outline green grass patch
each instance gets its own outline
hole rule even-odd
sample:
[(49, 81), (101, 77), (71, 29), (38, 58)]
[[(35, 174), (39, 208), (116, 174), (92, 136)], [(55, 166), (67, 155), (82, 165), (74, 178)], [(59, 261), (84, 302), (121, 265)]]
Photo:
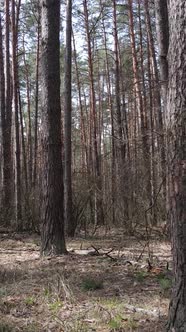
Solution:
[(54, 313), (56, 313), (59, 309), (63, 307), (63, 302), (59, 300), (58, 300), (54, 302), (49, 304), (49, 308), (51, 312), (52, 311)]
[(115, 317), (110, 320), (108, 324), (111, 330), (112, 331), (116, 331), (121, 329), (122, 327), (122, 322), (123, 318), (119, 315), (116, 315)]
[(114, 297), (110, 297), (112, 298), (104, 299), (100, 298), (99, 300), (99, 304), (100, 304), (108, 309), (112, 310), (114, 309), (118, 309), (121, 305), (122, 304), (121, 301), (120, 301), (116, 298)]
[(25, 299), (25, 303), (27, 306), (31, 306), (35, 305), (36, 301), (36, 299), (32, 296), (30, 296)]
[(45, 297), (49, 298), (51, 295), (51, 289), (47, 287), (47, 288), (44, 289), (44, 293), (43, 291)]
[(172, 285), (172, 281), (169, 277), (168, 279), (165, 275), (159, 275), (157, 278), (161, 289), (164, 291), (167, 291), (171, 289)]
[(172, 280), (168, 278), (163, 278), (165, 279), (159, 279), (159, 284), (162, 290), (166, 291), (170, 289), (171, 289), (172, 285)]
[(1, 298), (8, 295), (7, 289), (2, 287), (0, 287), (0, 298)]
[(143, 282), (148, 275), (148, 273), (144, 271), (138, 271), (137, 273), (136, 271), (135, 277), (136, 281), (141, 282)]

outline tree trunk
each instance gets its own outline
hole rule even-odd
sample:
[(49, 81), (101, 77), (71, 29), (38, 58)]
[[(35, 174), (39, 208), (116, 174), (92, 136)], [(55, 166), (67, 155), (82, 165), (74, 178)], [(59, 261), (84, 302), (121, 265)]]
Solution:
[[(103, 40), (105, 55), (106, 76), (107, 89), (108, 97), (108, 105), (110, 110), (111, 126), (111, 147), (112, 151), (111, 164), (111, 190), (112, 218), (111, 217), (113, 226), (115, 223), (116, 215), (115, 211), (116, 191), (116, 162), (115, 141), (114, 120), (113, 103), (111, 89), (111, 79), (109, 63), (109, 58), (107, 44), (107, 37), (106, 33), (105, 22), (103, 13), (103, 9), (102, 11), (102, 22), (103, 36)], [(100, 0), (100, 5), (102, 9), (103, 7), (102, 0)]]
[(27, 149), (28, 167), (28, 177), (30, 190), (32, 187), (32, 169), (33, 157), (32, 138), (32, 132), (31, 113), (31, 105), (30, 94), (31, 96), (30, 87), (30, 78), (29, 80), (30, 75), (27, 61), (26, 60), (26, 55), (25, 44), (24, 35), (23, 38), (23, 57), (24, 61), (26, 86), (27, 104), (28, 117), (27, 124)]
[(43, 161), (43, 186), (42, 215), (42, 243), (41, 250), (42, 254), (61, 254), (66, 253), (66, 249), (64, 233), (63, 183), (62, 160), (61, 124), (60, 91), (60, 64), (59, 60), (60, 56), (59, 41), (60, 15), (60, 0), (41, 0), (41, 27), (42, 31), (41, 36), (41, 89), (42, 93), (41, 97), (42, 101), (42, 139)]
[(88, 172), (88, 155), (87, 142), (85, 126), (85, 121), (84, 117), (83, 106), (81, 90), (82, 90), (81, 85), (79, 71), (77, 59), (77, 54), (75, 40), (73, 30), (72, 32), (73, 41), (74, 55), (74, 59), (76, 76), (78, 93), (79, 102), (80, 114), (80, 118), (81, 136), (81, 140), (82, 158), (82, 166), (83, 170), (85, 168)]
[(134, 30), (134, 25), (133, 4), (133, 0), (128, 0), (128, 4), (129, 10), (128, 12), (129, 16), (129, 22), (130, 36), (131, 44), (132, 56), (133, 66), (134, 84), (134, 88), (136, 93), (138, 109), (139, 109), (140, 118), (140, 122), (142, 141), (142, 148), (143, 152), (144, 166), (146, 170), (147, 175), (146, 186), (147, 200), (149, 201), (149, 205), (150, 207), (152, 201), (151, 194), (152, 193), (151, 186), (150, 162), (149, 152), (148, 131), (148, 124), (147, 111), (144, 107), (141, 90), (140, 83), (139, 67), (136, 49), (136, 40)]
[(147, 135), (147, 120), (145, 110), (144, 110), (142, 97), (140, 89), (140, 85), (139, 72), (137, 56), (136, 49), (136, 44), (134, 30), (133, 6), (133, 0), (128, 0), (129, 10), (129, 23), (130, 33), (131, 45), (132, 53), (133, 65), (134, 83), (138, 104), (141, 120), (141, 131), (143, 147), (144, 158), (147, 159), (149, 158), (149, 151)]
[(35, 188), (37, 181), (37, 167), (38, 161), (37, 163), (38, 151), (38, 116), (39, 88), (39, 73), (40, 55), (40, 14), (40, 10), (38, 7), (38, 11), (37, 34), (37, 45), (36, 64), (36, 75), (35, 94), (35, 114), (34, 137), (34, 157), (33, 184), (33, 188)]
[(169, 26), (168, 17), (167, 0), (155, 0), (156, 23), (157, 36), (158, 40), (159, 51), (160, 69), (160, 78), (161, 78), (164, 89), (163, 90), (164, 97), (165, 99), (167, 85), (168, 73), (168, 67), (167, 56), (169, 44)]
[(22, 106), (21, 101), (21, 97), (20, 88), (18, 88), (19, 102), (19, 115), (20, 121), (21, 137), (22, 153), (23, 165), (25, 180), (24, 178), (25, 184), (26, 198), (28, 195), (28, 184), (27, 167), (26, 153), (25, 138), (24, 128), (23, 117)]
[[(5, 146), (5, 131), (6, 127), (5, 120), (5, 85), (4, 68), (4, 64), (3, 47), (2, 32), (1, 17), (1, 13), (0, 15), (0, 109), (1, 121), (2, 139), (2, 152), (3, 162), (4, 164)], [(1, 202), (3, 207), (4, 201), (1, 197)]]
[(113, 0), (113, 27), (114, 45), (115, 65), (115, 91), (116, 105), (117, 125), (118, 136), (117, 138), (119, 142), (118, 147), (119, 145), (119, 168), (121, 172), (123, 170), (122, 169), (125, 159), (126, 147), (124, 141), (123, 134), (123, 130), (121, 114), (121, 110), (120, 89), (120, 78), (119, 57), (119, 47), (118, 42), (117, 23), (116, 2), (117, 1)]
[(12, 216), (13, 210), (13, 201), (14, 197), (13, 186), (13, 169), (12, 146), (12, 95), (11, 88), (10, 65), (10, 28), (9, 30), (10, 20), (9, 14), (10, 10), (9, 5), (9, 0), (6, 0), (5, 3), (5, 118), (4, 137), (3, 155), (4, 159), (3, 170), (3, 175), (4, 197), (4, 201), (3, 205), (5, 210), (6, 216), (6, 224), (9, 224)]
[(65, 66), (65, 111), (64, 109), (65, 115), (64, 137), (65, 139), (64, 145), (65, 153), (65, 183), (64, 181), (65, 187), (65, 220), (67, 231), (68, 236), (74, 237), (76, 228), (75, 221), (73, 217), (72, 194), (72, 151), (71, 142), (72, 138), (71, 131), (72, 106), (71, 97), (72, 93), (71, 92), (72, 86), (71, 88), (72, 54), (71, 40), (72, 34), (72, 1), (68, 0), (66, 6), (66, 43)]
[(169, 318), (168, 331), (182, 332), (186, 332), (186, 203), (186, 115), (186, 62), (185, 58), (186, 44), (186, 33), (185, 26), (186, 22), (185, 15), (185, 0), (169, 0), (169, 16), (170, 40), (168, 56), (168, 64), (169, 74), (167, 96), (166, 118), (167, 134), (168, 162), (169, 173), (168, 174), (169, 196), (169, 218), (171, 226), (172, 245), (173, 251), (174, 273), (174, 280), (172, 298), (169, 310)]
[(163, 183), (163, 195), (165, 199), (166, 197), (166, 162), (165, 145), (164, 130), (163, 117), (161, 101), (160, 86), (159, 88), (160, 82), (159, 78), (158, 67), (156, 57), (155, 48), (152, 29), (151, 19), (149, 11), (149, 0), (144, 0), (145, 11), (146, 21), (147, 32), (149, 43), (149, 47), (152, 64), (153, 69), (153, 73), (155, 84), (155, 89), (153, 89), (154, 93), (155, 101), (155, 116), (157, 120), (157, 131), (159, 134), (157, 138), (158, 143), (160, 152), (162, 179)]
[(15, 1), (13, 0), (11, 1), (12, 9), (12, 67), (13, 93), (13, 97), (15, 116), (15, 147), (16, 151), (15, 156), (15, 176), (16, 174), (15, 183), (16, 183), (15, 188), (16, 213), (17, 229), (22, 230), (22, 210), (21, 179), (21, 170), (20, 149), (20, 144), (19, 123), (19, 117), (18, 112), (19, 114), (18, 101), (18, 74), (17, 53), (17, 40), (15, 13)]
[(94, 169), (95, 189), (94, 195), (95, 209), (95, 224), (104, 224), (104, 218), (102, 200), (102, 183), (101, 174), (100, 161), (100, 157), (98, 153), (98, 146), (97, 127), (96, 104), (95, 92), (94, 81), (93, 64), (92, 51), (91, 38), (91, 34), (89, 26), (89, 16), (87, 4), (87, 0), (84, 0), (83, 3), (84, 10), (85, 26), (87, 42), (88, 52), (88, 63), (89, 71), (90, 93), (90, 106), (91, 120), (90, 125), (94, 128), (90, 128), (91, 136), (93, 143), (93, 165)]

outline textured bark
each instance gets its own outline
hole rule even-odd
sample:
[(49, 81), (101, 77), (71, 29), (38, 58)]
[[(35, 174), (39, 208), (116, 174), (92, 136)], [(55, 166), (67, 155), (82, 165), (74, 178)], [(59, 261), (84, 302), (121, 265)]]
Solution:
[(24, 178), (26, 193), (26, 197), (28, 193), (28, 184), (27, 167), (26, 153), (25, 138), (24, 131), (23, 114), (22, 110), (21, 97), (20, 88), (18, 88), (19, 102), (19, 116), (20, 120), (21, 138), (22, 154), (23, 162)]
[[(4, 155), (5, 151), (4, 152), (5, 132), (5, 86), (4, 67), (4, 62), (3, 49), (2, 32), (1, 17), (1, 13), (0, 16), (0, 111), (1, 121), (2, 139), (2, 159), (4, 159)], [(1, 203), (4, 203), (1, 196)]]
[(42, 245), (41, 250), (42, 254), (62, 254), (66, 252), (64, 233), (63, 185), (62, 158), (61, 127), (60, 91), (60, 68), (59, 57), (60, 53), (59, 46), (60, 9), (60, 0), (41, 0), (41, 26), (42, 30), (41, 37), (41, 83), (42, 117), (42, 138), (43, 160), (43, 181), (42, 220)]
[(10, 4), (9, 0), (6, 0), (5, 3), (5, 125), (3, 129), (4, 133), (3, 134), (4, 138), (3, 153), (3, 175), (4, 197), (4, 201), (3, 205), (5, 210), (5, 213), (8, 214), (5, 222), (9, 225), (13, 211), (13, 206), (14, 202), (13, 201), (14, 197), (13, 186), (13, 169), (12, 146), (12, 95), (11, 88), (10, 65), (10, 27), (9, 29), (10, 23), (10, 13), (9, 15), (10, 10), (9, 6)]
[(64, 145), (65, 151), (65, 183), (64, 181), (65, 187), (65, 220), (67, 231), (68, 236), (74, 237), (76, 228), (75, 219), (73, 218), (72, 195), (72, 146), (71, 142), (72, 138), (71, 131), (72, 107), (72, 103), (71, 101), (72, 95), (71, 91), (72, 87), (71, 87), (72, 53), (71, 41), (72, 37), (72, 1), (68, 0), (66, 6), (66, 43), (65, 66), (65, 117), (64, 121), (65, 125), (64, 135), (65, 139)]
[(37, 163), (38, 149), (38, 114), (39, 90), (39, 73), (40, 55), (40, 14), (40, 10), (38, 7), (39, 18), (38, 16), (37, 29), (37, 45), (36, 64), (36, 75), (35, 94), (35, 117), (34, 134), (35, 132), (34, 139), (34, 161), (33, 180), (33, 187), (35, 188), (37, 180), (37, 167), (38, 161)]
[(131, 47), (132, 51), (133, 67), (134, 81), (134, 85), (136, 92), (137, 99), (141, 120), (141, 130), (143, 145), (143, 150), (145, 159), (148, 158), (149, 152), (148, 142), (147, 135), (147, 119), (143, 104), (142, 96), (140, 87), (139, 70), (136, 49), (136, 44), (134, 31), (134, 27), (133, 6), (133, 0), (128, 0), (129, 14), (129, 25), (130, 31)]
[(87, 0), (84, 0), (83, 3), (84, 9), (85, 25), (87, 41), (88, 53), (88, 61), (89, 71), (90, 91), (90, 96), (91, 112), (93, 129), (92, 132), (93, 140), (94, 154), (94, 158), (95, 174), (100, 177), (100, 167), (98, 154), (97, 135), (97, 126), (96, 107), (95, 92), (94, 83), (93, 64), (92, 53), (91, 40), (91, 36), (89, 26), (89, 18), (88, 13)]
[(146, 109), (147, 109), (147, 97), (146, 93), (145, 78), (144, 58), (144, 54), (143, 39), (144, 38), (142, 28), (142, 16), (143, 18), (141, 7), (141, 0), (138, 0), (138, 11), (139, 29), (139, 39), (140, 55), (140, 59), (139, 64), (140, 62), (141, 75), (142, 83), (143, 101), (143, 108)]
[(24, 35), (23, 38), (23, 55), (25, 71), (26, 90), (27, 102), (27, 110), (28, 114), (27, 127), (27, 151), (28, 169), (28, 177), (30, 189), (32, 186), (32, 170), (33, 156), (32, 137), (32, 132), (31, 113), (31, 109), (30, 90), (30, 75), (27, 61), (26, 60), (26, 55), (25, 44)]
[(17, 228), (22, 231), (22, 205), (21, 184), (21, 170), (20, 149), (20, 144), (19, 123), (19, 117), (18, 112), (19, 114), (18, 101), (18, 73), (17, 52), (17, 35), (16, 30), (15, 9), (15, 1), (13, 0), (11, 1), (12, 13), (12, 77), (13, 83), (12, 81), (13, 89), (13, 97), (15, 116), (15, 147), (16, 151), (15, 156), (15, 180), (16, 184), (15, 189), (16, 214)]
[(159, 50), (160, 70), (161, 79), (163, 84), (166, 90), (168, 75), (168, 68), (167, 55), (169, 44), (169, 34), (168, 19), (167, 0), (155, 0), (156, 20), (156, 27), (158, 40)]
[(171, 227), (172, 243), (174, 267), (174, 281), (172, 299), (170, 305), (168, 331), (182, 332), (186, 332), (186, 92), (186, 61), (185, 57), (186, 51), (186, 32), (185, 28), (186, 24), (186, 5), (185, 0), (169, 0), (169, 16), (170, 40), (168, 56), (169, 74), (167, 97), (166, 119), (167, 133), (168, 163), (169, 171), (168, 175), (169, 193), (169, 216)]
[(3, 128), (5, 127), (5, 85), (4, 68), (4, 62), (3, 49), (2, 32), (1, 15), (0, 13), (0, 103), (1, 119), (2, 133), (2, 137), (3, 141), (2, 142), (2, 146), (4, 143), (4, 132)]
[(121, 112), (120, 88), (120, 76), (119, 55), (119, 45), (118, 41), (117, 22), (116, 1), (114, 0), (112, 1), (113, 7), (113, 26), (114, 46), (115, 67), (115, 92), (116, 106), (117, 126), (117, 130), (118, 134), (117, 137), (119, 144), (118, 143), (119, 151), (119, 168), (121, 171), (124, 161), (125, 161), (126, 147), (124, 143), (123, 130)]
[(149, 48), (150, 48), (149, 42), (148, 40), (147, 46), (148, 46), (147, 50), (148, 58), (148, 70), (149, 90), (149, 103), (150, 123), (150, 128), (151, 132), (150, 139), (150, 152), (151, 172), (151, 204), (152, 208), (151, 211), (152, 219), (152, 223), (153, 225), (157, 225), (157, 219), (156, 210), (155, 199), (157, 192), (157, 183), (156, 181), (157, 177), (154, 160), (155, 162), (155, 144), (154, 125), (153, 102), (153, 85), (152, 81), (153, 81), (152, 77), (151, 66), (151, 61), (150, 52)]
[(80, 117), (81, 135), (81, 139), (82, 157), (82, 166), (83, 170), (85, 167), (88, 172), (88, 157), (87, 140), (85, 126), (85, 122), (83, 109), (82, 94), (82, 89), (80, 80), (79, 67), (78, 69), (77, 54), (75, 40), (73, 31), (72, 31), (74, 54), (74, 59), (76, 76), (78, 92), (79, 103), (80, 111)]

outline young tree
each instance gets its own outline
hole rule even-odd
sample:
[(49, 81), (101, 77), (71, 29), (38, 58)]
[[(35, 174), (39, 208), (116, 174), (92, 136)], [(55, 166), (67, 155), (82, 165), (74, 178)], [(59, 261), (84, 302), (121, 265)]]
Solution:
[(41, 61), (41, 83), (42, 115), (42, 138), (43, 160), (43, 182), (42, 221), (42, 245), (41, 250), (42, 254), (61, 254), (66, 253), (66, 249), (64, 233), (63, 188), (62, 155), (61, 128), (60, 88), (60, 65), (59, 61), (60, 55), (59, 40), (60, 18), (60, 0), (42, 0), (41, 3)]

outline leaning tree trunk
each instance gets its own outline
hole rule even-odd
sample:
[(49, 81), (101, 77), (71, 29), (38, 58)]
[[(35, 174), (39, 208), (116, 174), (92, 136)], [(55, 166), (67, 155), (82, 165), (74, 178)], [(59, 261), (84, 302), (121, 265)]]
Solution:
[(42, 101), (42, 139), (43, 161), (43, 187), (42, 214), (42, 245), (41, 250), (42, 254), (59, 254), (66, 253), (65, 239), (64, 236), (63, 191), (62, 155), (61, 128), (60, 90), (60, 58), (59, 39), (60, 17), (60, 0), (41, 0), (41, 23), (42, 31), (41, 38), (41, 89), (42, 93), (41, 97)]
[(167, 131), (168, 164), (169, 170), (168, 178), (169, 190), (169, 217), (171, 228), (174, 267), (174, 281), (172, 298), (169, 310), (169, 318), (168, 331), (182, 332), (186, 332), (186, 203), (186, 116), (186, 60), (185, 56), (186, 48), (186, 32), (185, 28), (186, 24), (185, 8), (186, 10), (185, 0), (169, 0), (169, 9), (170, 40), (168, 56), (168, 64), (169, 74), (167, 96), (166, 121)]

